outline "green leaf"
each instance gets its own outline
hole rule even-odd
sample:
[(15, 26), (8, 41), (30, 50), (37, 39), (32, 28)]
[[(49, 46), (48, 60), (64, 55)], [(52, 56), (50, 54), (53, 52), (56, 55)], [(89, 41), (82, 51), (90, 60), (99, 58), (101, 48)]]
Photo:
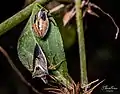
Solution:
[[(36, 4), (33, 9), (32, 13), (23, 31), (19, 39), (18, 44), (18, 55), (20, 60), (25, 67), (32, 73), (33, 67), (33, 58), (34, 50), (36, 43), (38, 43), (42, 49), (45, 54), (46, 57), (49, 64), (50, 65), (55, 65), (61, 62), (63, 62), (59, 68), (57, 70), (53, 71), (52, 70), (52, 74), (56, 77), (58, 81), (63, 83), (64, 85), (68, 86), (70, 83), (70, 81), (67, 68), (67, 63), (65, 57), (64, 49), (63, 47), (63, 43), (60, 32), (59, 33), (59, 29), (56, 24), (56, 23), (52, 17), (49, 19), (51, 19), (49, 25), (50, 23), (49, 31), (48, 29), (47, 36), (46, 35), (44, 39), (39, 38), (41, 37), (36, 36), (36, 35), (32, 28), (32, 25), (34, 21), (35, 15), (40, 9), (41, 8), (43, 7), (41, 6), (37, 4)], [(54, 57), (54, 62), (53, 60)]]

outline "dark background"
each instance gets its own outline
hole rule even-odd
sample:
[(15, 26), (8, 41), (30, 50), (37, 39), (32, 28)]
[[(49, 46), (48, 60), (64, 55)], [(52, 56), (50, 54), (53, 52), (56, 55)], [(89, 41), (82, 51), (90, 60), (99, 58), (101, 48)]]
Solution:
[[(120, 35), (119, 35), (117, 40), (115, 40), (116, 29), (111, 20), (106, 16), (101, 13), (101, 12), (97, 11), (101, 18), (97, 18), (89, 15), (86, 16), (87, 25), (87, 29), (85, 31), (85, 38), (86, 54), (87, 62), (88, 76), (89, 82), (93, 81), (94, 80), (99, 79), (101, 80), (106, 79), (104, 83), (99, 86), (101, 87), (96, 88), (93, 94), (120, 94), (120, 80), (119, 82), (120, 77), (119, 70), (120, 70), (119, 66), (120, 60)], [(28, 87), (24, 85), (17, 75), (13, 70), (9, 64), (4, 56), (0, 53), (0, 94), (32, 94)], [(5, 34), (0, 37), (0, 46), (2, 46), (8, 53), (15, 64), (29, 82), (30, 79), (31, 81), (29, 72), (24, 68), (23, 67), (19, 60), (17, 56), (17, 49), (16, 51), (17, 43), (18, 39), (24, 27), (27, 20), (25, 20), (25, 21), (15, 27)], [(65, 50), (68, 63), (68, 68), (69, 72), (73, 79), (77, 82), (79, 81), (79, 55), (78, 50), (77, 39), (76, 41), (73, 46), (72, 46), (68, 49)], [(5, 1), (5, 0), (0, 2), (0, 23), (6, 19), (10, 17), (17, 12), (22, 9), (24, 4), (24, 0), (11, 0)], [(120, 27), (120, 12), (119, 8), (120, 4), (119, 0), (94, 0), (90, 1), (95, 3), (95, 4), (100, 6), (101, 8), (112, 16), (119, 27)], [(118, 89), (111, 92), (107, 92), (101, 89), (103, 85), (113, 86), (117, 88)]]

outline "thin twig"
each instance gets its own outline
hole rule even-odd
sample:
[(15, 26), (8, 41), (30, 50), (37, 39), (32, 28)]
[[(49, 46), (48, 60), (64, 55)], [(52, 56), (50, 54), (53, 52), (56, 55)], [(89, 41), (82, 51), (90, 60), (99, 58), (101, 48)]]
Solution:
[(104, 11), (99, 7), (96, 5), (92, 3), (88, 3), (95, 8), (99, 9), (102, 13), (106, 15), (111, 19), (117, 30), (115, 38), (116, 40), (118, 37), (119, 31), (119, 27), (118, 26), (111, 15), (110, 15)]
[(18, 75), (21, 79), (27, 86), (31, 87), (34, 92), (38, 94), (43, 94), (41, 93), (37, 90), (25, 79), (21, 73), (14, 64), (13, 62), (6, 51), (0, 46), (0, 50), (7, 59), (12, 68)]
[(89, 90), (83, 93), (86, 94), (91, 94), (95, 88), (105, 81), (106, 80), (103, 80), (100, 82)]
[(93, 81), (86, 85), (81, 88), (83, 88), (88, 87), (94, 83), (98, 82), (100, 80), (98, 79), (94, 81)]
[(66, 12), (63, 18), (63, 26), (65, 26), (74, 16), (76, 14), (75, 7), (73, 7), (70, 11)]
[(55, 12), (59, 10), (65, 6), (64, 4), (61, 4), (57, 6), (52, 9), (51, 9), (49, 13), (51, 13)]
[(60, 90), (61, 89), (53, 88), (46, 88), (43, 90), (51, 91), (49, 90), (53, 91), (64, 92)]

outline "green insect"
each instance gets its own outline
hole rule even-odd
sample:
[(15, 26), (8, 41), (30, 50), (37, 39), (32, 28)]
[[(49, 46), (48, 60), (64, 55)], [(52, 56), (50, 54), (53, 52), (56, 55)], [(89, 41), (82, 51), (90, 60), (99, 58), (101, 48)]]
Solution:
[[(55, 21), (52, 16), (51, 18), (49, 13), (47, 16), (47, 10), (40, 5), (36, 3), (33, 9), (32, 13), (24, 29), (19, 39), (18, 44), (17, 51), (18, 49), (18, 55), (20, 60), (26, 69), (28, 69), (31, 73), (32, 74), (32, 78), (34, 78), (38, 77), (39, 78), (46, 84), (50, 81), (50, 83), (52, 79), (49, 80), (49, 76), (54, 75), (57, 80), (57, 81), (61, 82), (62, 81), (65, 85), (66, 83), (66, 79), (65, 79), (67, 72), (65, 56), (63, 47), (62, 40), (59, 30)], [(36, 33), (34, 26), (40, 29), (42, 27), (39, 27), (40, 23), (39, 18), (43, 20), (45, 20), (45, 18), (47, 18), (49, 22), (49, 26), (48, 24), (47, 27), (48, 29), (45, 30), (43, 36), (41, 37), (37, 32), (41, 32), (38, 30)], [(64, 60), (64, 64), (62, 64), (60, 66), (60, 62), (63, 63)], [(55, 70), (57, 66), (57, 68), (59, 69)], [(41, 14), (42, 16), (39, 15)], [(41, 39), (44, 38), (46, 39)], [(68, 80), (67, 82), (69, 83)], [(65, 73), (66, 71), (66, 75)], [(53, 70), (55, 71), (52, 71)]]

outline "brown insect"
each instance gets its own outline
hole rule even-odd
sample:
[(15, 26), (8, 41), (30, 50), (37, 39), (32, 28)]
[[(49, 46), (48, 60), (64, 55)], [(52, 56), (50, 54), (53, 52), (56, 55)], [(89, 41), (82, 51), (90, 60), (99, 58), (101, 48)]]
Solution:
[(32, 26), (34, 31), (39, 37), (43, 38), (47, 33), (49, 26), (48, 12), (44, 9), (42, 7), (35, 17), (34, 24)]

